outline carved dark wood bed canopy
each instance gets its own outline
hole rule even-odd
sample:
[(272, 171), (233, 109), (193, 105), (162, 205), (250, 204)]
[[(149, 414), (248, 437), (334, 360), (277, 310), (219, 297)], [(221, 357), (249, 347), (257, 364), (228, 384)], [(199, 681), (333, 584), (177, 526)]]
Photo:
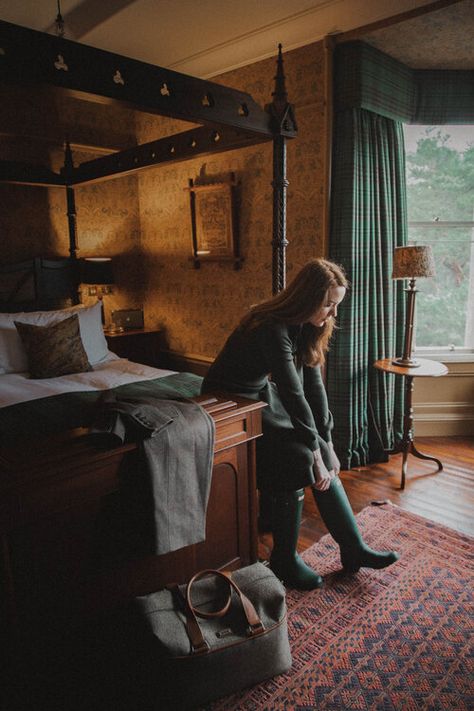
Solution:
[(76, 260), (76, 232), (74, 187), (138, 171), (153, 166), (243, 147), (266, 141), (273, 141), (273, 189), (272, 284), (274, 294), (285, 286), (286, 260), (286, 194), (288, 183), (286, 176), (286, 141), (298, 134), (292, 105), (287, 101), (281, 44), (279, 48), (275, 84), (271, 103), (262, 109), (249, 94), (211, 82), (91, 47), (59, 37), (0, 21), (0, 82), (22, 86), (41, 85), (52, 86), (69, 93), (102, 102), (118, 102), (138, 110), (199, 124), (198, 127), (74, 166), (70, 146), (66, 144), (64, 166), (58, 174), (48, 167), (21, 162), (0, 160), (0, 182), (66, 188), (71, 260)]

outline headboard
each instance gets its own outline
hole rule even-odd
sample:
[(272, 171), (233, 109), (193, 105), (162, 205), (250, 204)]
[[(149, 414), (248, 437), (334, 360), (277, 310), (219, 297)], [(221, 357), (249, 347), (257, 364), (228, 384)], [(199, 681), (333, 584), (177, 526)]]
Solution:
[(76, 268), (75, 262), (70, 258), (52, 258), (36, 257), (31, 259), (6, 265), (0, 265), (0, 312), (8, 312), (42, 310), (49, 310), (59, 308), (78, 303)]

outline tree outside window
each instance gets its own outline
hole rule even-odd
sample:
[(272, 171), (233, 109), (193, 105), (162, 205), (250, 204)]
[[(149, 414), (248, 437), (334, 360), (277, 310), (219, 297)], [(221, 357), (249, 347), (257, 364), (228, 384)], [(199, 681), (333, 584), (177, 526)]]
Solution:
[(416, 347), (460, 349), (474, 349), (474, 126), (431, 126), (405, 125), (407, 189), (409, 244), (431, 244), (436, 264), (436, 277), (418, 280), (416, 339)]

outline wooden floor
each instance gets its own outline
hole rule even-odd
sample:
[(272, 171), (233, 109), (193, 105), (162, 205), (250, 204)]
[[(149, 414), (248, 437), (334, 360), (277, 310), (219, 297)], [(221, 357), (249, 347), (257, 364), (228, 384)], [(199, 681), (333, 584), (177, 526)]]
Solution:
[[(443, 471), (436, 472), (436, 464), (409, 456), (406, 488), (400, 491), (401, 465), (401, 454), (391, 456), (389, 462), (359, 468), (341, 472), (341, 479), (356, 514), (373, 501), (388, 500), (406, 510), (418, 514), (469, 535), (474, 535), (474, 437), (419, 437), (416, 441), (417, 448), (422, 452), (438, 458), (443, 464)], [(304, 550), (328, 532), (321, 520), (310, 491), (306, 490), (304, 515), (298, 545), (300, 551)], [(259, 544), (259, 556), (267, 559), (271, 548), (271, 534), (261, 534)]]

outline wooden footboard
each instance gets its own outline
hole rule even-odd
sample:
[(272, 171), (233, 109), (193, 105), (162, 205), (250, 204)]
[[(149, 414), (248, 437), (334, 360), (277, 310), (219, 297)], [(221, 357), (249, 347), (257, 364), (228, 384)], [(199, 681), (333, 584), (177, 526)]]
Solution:
[(237, 568), (255, 561), (257, 552), (255, 464), (255, 440), (261, 433), (261, 403), (237, 398), (202, 396), (195, 399), (213, 416), (216, 427), (212, 483), (208, 508), (206, 541), (162, 556), (141, 556), (129, 550), (117, 511), (118, 473), (124, 458), (136, 446), (132, 444), (105, 451), (92, 449), (85, 430), (75, 430), (45, 441), (14, 443), (2, 448), (0, 455), (0, 527), (2, 547), (0, 591), (1, 627), (20, 635), (56, 631), (60, 633), (81, 621), (113, 610), (136, 595), (154, 591), (173, 581), (184, 582), (198, 570), (205, 568)]

